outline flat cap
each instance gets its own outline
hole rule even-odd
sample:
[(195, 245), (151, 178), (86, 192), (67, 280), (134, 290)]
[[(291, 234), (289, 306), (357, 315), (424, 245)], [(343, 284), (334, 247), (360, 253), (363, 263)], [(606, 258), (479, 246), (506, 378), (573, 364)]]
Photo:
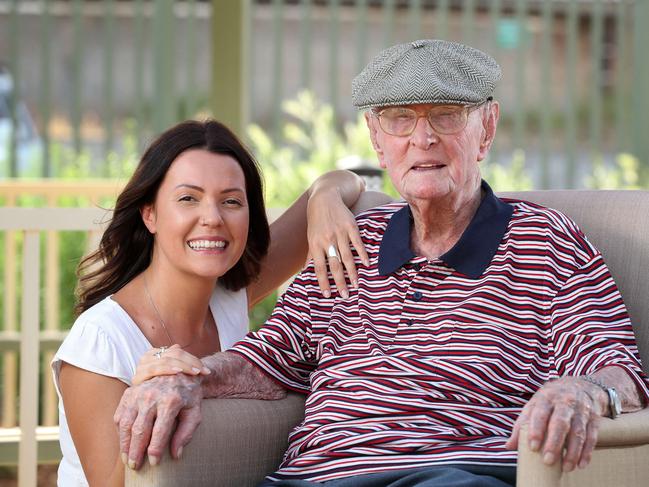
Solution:
[(419, 40), (390, 47), (378, 54), (352, 82), (352, 102), (359, 109), (383, 106), (424, 103), (469, 104), (481, 103), (491, 96), (498, 81), (501, 77), (501, 68), (492, 57), (481, 51), (462, 44), (441, 40)]

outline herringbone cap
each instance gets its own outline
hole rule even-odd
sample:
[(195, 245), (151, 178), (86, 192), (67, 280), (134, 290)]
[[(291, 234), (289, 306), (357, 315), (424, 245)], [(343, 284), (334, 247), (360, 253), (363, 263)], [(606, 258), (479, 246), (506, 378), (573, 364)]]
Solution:
[(403, 105), (423, 103), (470, 104), (481, 103), (491, 96), (498, 81), (501, 77), (501, 68), (492, 57), (481, 51), (458, 43), (441, 40), (420, 40), (412, 42), (396, 45), (386, 49), (377, 55), (352, 82), (352, 102), (358, 109), (395, 105)]

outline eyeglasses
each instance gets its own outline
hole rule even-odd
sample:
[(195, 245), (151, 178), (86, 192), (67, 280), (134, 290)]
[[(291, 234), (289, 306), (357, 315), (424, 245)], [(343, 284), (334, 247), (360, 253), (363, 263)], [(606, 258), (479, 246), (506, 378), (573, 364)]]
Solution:
[(390, 135), (403, 137), (409, 136), (414, 132), (419, 118), (426, 118), (434, 130), (439, 134), (448, 135), (458, 133), (466, 127), (469, 113), (491, 100), (487, 101), (472, 105), (452, 105), (436, 106), (432, 108), (426, 113), (422, 114), (411, 108), (401, 106), (389, 107), (382, 109), (378, 111), (372, 110), (372, 114), (378, 118), (379, 124), (383, 131)]

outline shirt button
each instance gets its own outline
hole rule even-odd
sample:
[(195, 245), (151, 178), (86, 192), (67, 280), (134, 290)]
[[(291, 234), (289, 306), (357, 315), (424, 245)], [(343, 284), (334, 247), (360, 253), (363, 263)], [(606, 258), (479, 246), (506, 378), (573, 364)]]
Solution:
[(421, 292), (417, 291), (413, 293), (413, 298), (415, 301), (419, 301), (421, 300), (423, 296)]
[(419, 272), (420, 271), (422, 266), (421, 265), (420, 263), (416, 263), (415, 265), (414, 263), (414, 267), (415, 271)]
[(412, 326), (413, 325), (413, 321), (412, 319), (408, 319), (406, 323), (407, 323), (408, 326)]

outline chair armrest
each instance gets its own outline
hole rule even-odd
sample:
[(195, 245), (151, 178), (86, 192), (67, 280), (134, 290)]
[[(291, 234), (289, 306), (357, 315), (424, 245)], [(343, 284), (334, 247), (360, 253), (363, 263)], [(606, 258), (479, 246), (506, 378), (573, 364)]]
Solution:
[(151, 467), (147, 463), (137, 472), (126, 469), (125, 486), (129, 487), (190, 485), (194, 487), (207, 486), (253, 486), (261, 482), (266, 475), (276, 470), (288, 445), (288, 434), (304, 417), (304, 395), (290, 394), (282, 400), (270, 401), (239, 399), (211, 399), (203, 401), (202, 410), (203, 419), (190, 443), (185, 447), (180, 461), (173, 460), (166, 452), (159, 466)]
[(607, 418), (603, 418), (600, 424), (597, 445), (598, 448), (606, 446), (627, 446), (634, 445), (649, 444), (649, 407), (636, 412), (623, 414), (614, 420)]
[(527, 427), (521, 428), (518, 450), (517, 485), (528, 487), (600, 486), (623, 485), (631, 487), (644, 485), (649, 474), (649, 464), (646, 460), (649, 449), (649, 407), (637, 412), (624, 414), (614, 420), (602, 418), (600, 424), (597, 444), (591, 462), (587, 468), (582, 470), (577, 469), (571, 473), (562, 473), (561, 463), (557, 462), (552, 466), (544, 465), (541, 452), (533, 452), (528, 448)]

